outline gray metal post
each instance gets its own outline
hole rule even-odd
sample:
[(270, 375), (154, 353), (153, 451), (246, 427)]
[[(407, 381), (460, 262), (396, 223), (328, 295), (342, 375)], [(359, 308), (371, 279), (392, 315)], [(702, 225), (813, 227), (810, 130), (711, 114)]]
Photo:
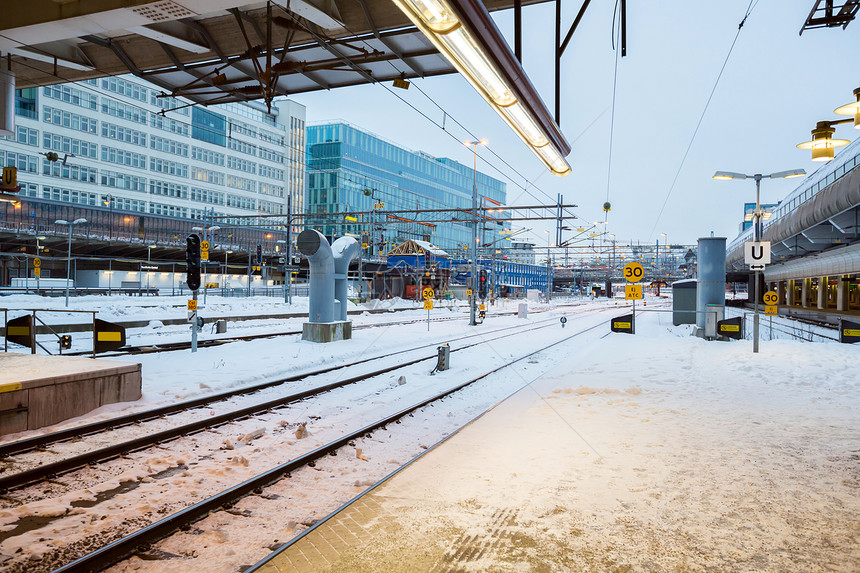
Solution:
[(70, 221), (69, 226), (68, 246), (67, 259), (67, 276), (65, 294), (65, 306), (68, 307), (69, 303), (69, 290), (70, 270), (71, 256), (70, 254), (71, 250), (72, 228), (72, 224)]
[[(759, 314), (758, 297), (759, 289), (760, 271), (756, 269), (755, 274), (754, 309), (753, 340), (753, 353), (759, 353)], [(759, 173), (755, 175), (756, 189), (756, 208), (754, 220), (755, 229), (754, 232), (755, 241), (759, 242), (761, 238), (760, 233), (761, 213), (760, 208), (760, 182), (762, 177)]]
[[(192, 353), (197, 353), (197, 334), (198, 336), (197, 327), (197, 321), (198, 311), (195, 309), (192, 322), (192, 345), (191, 349)], [(193, 296), (192, 300), (197, 301), (197, 289), (192, 291)]]
[(292, 193), (288, 193), (287, 218), (286, 247), (286, 255), (285, 278), (287, 286), (287, 303), (292, 304), (292, 275), (291, 236), (292, 214), (291, 208), (292, 200)]
[(480, 142), (472, 142), (474, 150), (473, 185), (472, 208), (473, 221), (472, 238), (472, 258), (470, 288), (472, 294), (470, 298), (470, 325), (473, 326), (477, 325), (476, 318), (476, 305), (477, 295), (476, 291), (477, 283), (477, 246), (478, 236), (477, 232), (478, 228), (477, 201), (477, 146)]

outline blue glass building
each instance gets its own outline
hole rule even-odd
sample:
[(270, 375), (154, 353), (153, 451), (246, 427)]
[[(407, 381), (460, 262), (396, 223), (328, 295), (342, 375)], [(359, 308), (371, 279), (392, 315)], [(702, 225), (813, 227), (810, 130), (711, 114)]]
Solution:
[[(376, 210), (374, 214), (347, 218), (342, 215), (329, 218), (312, 225), (330, 239), (338, 236), (367, 234), (375, 255), (387, 252), (390, 247), (409, 239), (427, 241), (453, 254), (471, 243), (471, 223), (454, 218), (451, 222), (439, 223), (416, 222), (413, 215), (395, 212), (413, 209), (471, 208), (474, 170), (451, 159), (434, 157), (428, 154), (409, 150), (350, 124), (339, 122), (307, 126), (308, 183), (306, 201), (306, 213), (331, 213), (370, 212)], [(489, 208), (506, 202), (506, 184), (478, 171), (477, 180), (479, 203)], [(494, 241), (509, 224), (487, 218), (482, 230), (484, 244)], [(424, 218), (438, 220), (442, 216), (434, 215)], [(467, 212), (460, 216), (466, 220), (471, 218)]]

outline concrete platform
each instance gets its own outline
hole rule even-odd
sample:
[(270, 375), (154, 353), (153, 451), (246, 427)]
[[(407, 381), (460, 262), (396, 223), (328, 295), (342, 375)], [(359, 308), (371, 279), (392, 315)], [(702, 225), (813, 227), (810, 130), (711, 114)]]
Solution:
[(103, 405), (120, 402), (138, 400), (141, 396), (141, 364), (77, 357), (51, 356), (10, 353), (0, 353), (0, 435), (44, 427), (88, 412)]

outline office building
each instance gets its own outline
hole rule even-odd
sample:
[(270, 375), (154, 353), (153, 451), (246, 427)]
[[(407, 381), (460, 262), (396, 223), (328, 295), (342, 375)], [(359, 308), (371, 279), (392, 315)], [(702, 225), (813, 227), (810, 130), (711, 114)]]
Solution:
[[(158, 87), (130, 75), (89, 80), (66, 84), (24, 89), (16, 91), (15, 135), (0, 139), (0, 165), (17, 167), (22, 196), (89, 206), (104, 205), (116, 210), (198, 220), (210, 215), (282, 214), (287, 212), (288, 197), (292, 197), (293, 213), (304, 208), (304, 107), (288, 100), (278, 101), (270, 114), (261, 103), (231, 103), (206, 108), (166, 96)], [(49, 160), (48, 154), (57, 154), (54, 161)]]
[[(489, 211), (505, 203), (506, 184), (449, 158), (437, 158), (423, 152), (412, 151), (346, 122), (332, 122), (307, 126), (308, 180), (307, 212), (311, 214), (322, 213), (341, 213), (327, 218), (308, 220), (327, 237), (367, 234), (374, 255), (386, 253), (391, 247), (408, 239), (427, 241), (451, 253), (462, 252), (471, 245), (472, 229), (470, 212), (418, 215), (413, 211), (425, 209), (461, 209), (471, 211), (475, 179), (482, 217), (479, 241), (484, 245), (498, 245), (504, 236), (501, 232), (509, 228), (509, 223), (493, 220), (494, 212)], [(349, 213), (366, 213), (353, 217)]]

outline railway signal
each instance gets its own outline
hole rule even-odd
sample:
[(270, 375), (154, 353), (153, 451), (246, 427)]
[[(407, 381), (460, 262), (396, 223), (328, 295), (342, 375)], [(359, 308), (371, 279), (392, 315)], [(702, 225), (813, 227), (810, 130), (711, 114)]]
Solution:
[(479, 299), (486, 299), (488, 294), (487, 271), (482, 269), (479, 273), (478, 289)]
[(262, 246), (263, 245), (259, 244), (256, 247), (256, 259), (257, 265), (262, 265), (263, 258), (262, 253)]
[(190, 290), (195, 291), (199, 289), (201, 281), (201, 270), (200, 266), (201, 256), (201, 242), (198, 234), (192, 234), (187, 237), (186, 258), (187, 284)]

